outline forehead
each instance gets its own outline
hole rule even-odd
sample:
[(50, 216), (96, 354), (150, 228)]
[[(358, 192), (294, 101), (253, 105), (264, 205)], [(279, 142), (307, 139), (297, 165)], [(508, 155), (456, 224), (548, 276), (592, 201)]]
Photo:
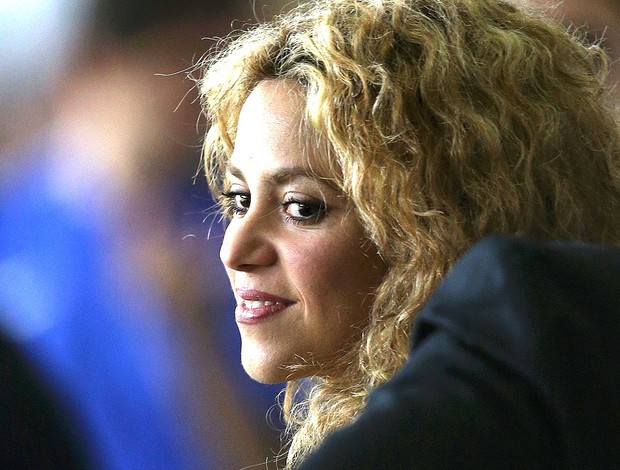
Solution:
[(271, 136), (280, 133), (298, 137), (301, 131), (301, 122), (304, 104), (300, 86), (289, 80), (267, 80), (259, 83), (251, 92), (242, 107), (238, 123), (237, 134), (243, 134), (258, 137), (267, 133)]
[(284, 79), (272, 79), (259, 82), (249, 95), (244, 104), (241, 111), (240, 121), (249, 114), (262, 114), (275, 124), (280, 124), (285, 125), (293, 118), (300, 120), (304, 103), (303, 98), (303, 92), (301, 86), (292, 80)]
[(227, 166), (238, 168), (245, 172), (249, 169), (273, 169), (274, 171), (283, 166), (304, 168), (308, 174), (314, 173), (323, 177), (327, 176), (328, 152), (322, 151), (322, 147), (314, 137), (315, 133), (305, 125), (303, 117), (305, 105), (302, 87), (292, 80), (279, 79), (260, 82), (250, 94), (241, 109), (233, 152)]

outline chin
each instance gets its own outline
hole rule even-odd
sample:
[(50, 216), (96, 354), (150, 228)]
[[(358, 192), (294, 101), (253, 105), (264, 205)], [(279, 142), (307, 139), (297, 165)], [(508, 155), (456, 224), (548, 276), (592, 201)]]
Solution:
[(283, 365), (292, 359), (286, 350), (283, 355), (272, 345), (266, 346), (261, 343), (252, 341), (242, 338), (241, 357), (241, 363), (246, 373), (254, 380), (261, 383), (270, 384), (280, 383), (295, 379), (295, 374)]
[(242, 337), (241, 358), (241, 362), (244, 369), (248, 376), (259, 383), (270, 384), (281, 383), (314, 375), (318, 372), (309, 362), (301, 360), (301, 364), (305, 362), (305, 367), (299, 367), (300, 361), (294, 359), (299, 357), (289, 349), (281, 351), (274, 347), (265, 347), (264, 345), (250, 341), (243, 341)]
[(258, 364), (250, 362), (249, 364), (242, 360), (242, 364), (245, 371), (252, 379), (260, 383), (269, 384), (273, 384), (285, 382), (293, 379), (292, 374), (288, 371), (280, 367), (269, 367), (264, 364)]

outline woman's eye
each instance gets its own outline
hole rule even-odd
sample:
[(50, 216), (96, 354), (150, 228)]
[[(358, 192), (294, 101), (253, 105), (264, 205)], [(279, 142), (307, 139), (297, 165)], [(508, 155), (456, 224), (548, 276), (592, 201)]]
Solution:
[(233, 191), (221, 193), (222, 203), (224, 210), (227, 215), (231, 217), (237, 215), (242, 215), (246, 213), (250, 206), (251, 198), (249, 194)]
[(321, 218), (325, 215), (326, 209), (324, 202), (289, 200), (284, 202), (284, 210), (288, 218), (293, 222), (298, 223), (302, 223), (306, 222), (315, 223), (321, 220)]

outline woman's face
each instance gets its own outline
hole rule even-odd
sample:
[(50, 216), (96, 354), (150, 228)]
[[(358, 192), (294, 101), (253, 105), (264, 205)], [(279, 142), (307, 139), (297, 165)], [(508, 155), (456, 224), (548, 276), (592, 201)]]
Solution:
[[(228, 187), (224, 197), (231, 219), (220, 251), (237, 301), (235, 314), (242, 340), (242, 363), (248, 374), (260, 382), (279, 382), (310, 375), (321, 375), (323, 368), (319, 365), (333, 362), (350, 343), (357, 338), (368, 316), (370, 302), (369, 295), (380, 282), (385, 269), (373, 245), (365, 236), (361, 224), (348, 208), (344, 197), (322, 179), (312, 175), (309, 169), (309, 159), (315, 172), (323, 155), (310, 149), (303, 152), (304, 137), (300, 135), (300, 115), (303, 105), (295, 83), (283, 80), (261, 82), (249, 96), (241, 111), (234, 150), (227, 168)], [(293, 374), (283, 366), (301, 364), (309, 366)]]

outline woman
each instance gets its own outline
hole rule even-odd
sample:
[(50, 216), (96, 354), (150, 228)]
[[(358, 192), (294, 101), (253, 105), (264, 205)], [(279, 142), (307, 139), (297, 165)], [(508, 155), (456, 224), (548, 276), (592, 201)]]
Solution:
[(439, 281), (463, 251), (488, 234), (505, 233), (616, 244), (620, 243), (620, 191), (619, 180), (620, 136), (602, 84), (608, 62), (600, 49), (583, 45), (551, 21), (499, 0), (335, 0), (311, 2), (288, 14), (243, 33), (207, 63), (200, 84), (205, 113), (211, 125), (205, 140), (206, 175), (230, 220), (221, 253), (238, 302), (236, 318), (242, 337), (242, 364), (253, 378), (267, 382), (288, 381), (284, 407), (292, 438), (286, 466), (294, 467), (331, 432), (354, 419), (363, 407), (369, 392), (392, 377), (408, 355), (411, 324)]

